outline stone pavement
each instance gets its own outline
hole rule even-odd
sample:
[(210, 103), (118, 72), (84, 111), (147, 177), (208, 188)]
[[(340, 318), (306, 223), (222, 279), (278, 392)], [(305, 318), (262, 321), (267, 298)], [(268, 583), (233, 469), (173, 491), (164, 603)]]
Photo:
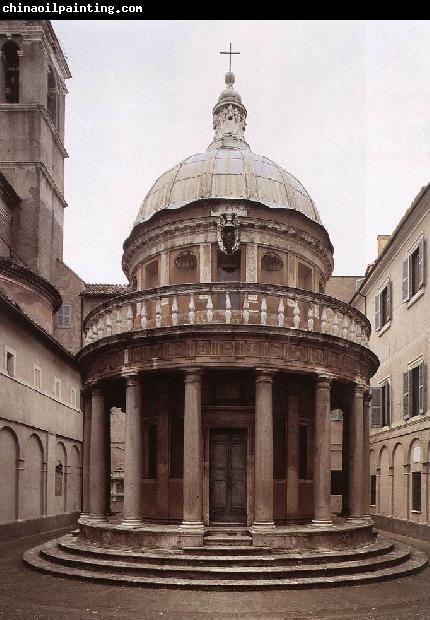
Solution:
[[(21, 559), (22, 551), (68, 531), (64, 530), (12, 541), (0, 545), (0, 620), (59, 620), (116, 619), (149, 620), (162, 618), (168, 620), (223, 620), (244, 619), (248, 620), (313, 619), (381, 619), (388, 620), (430, 619), (430, 567), (414, 576), (370, 585), (307, 590), (297, 590), (254, 592), (209, 592), (150, 589), (104, 585), (53, 577), (36, 572), (24, 566)], [(419, 547), (430, 555), (430, 544), (386, 533), (382, 535)]]

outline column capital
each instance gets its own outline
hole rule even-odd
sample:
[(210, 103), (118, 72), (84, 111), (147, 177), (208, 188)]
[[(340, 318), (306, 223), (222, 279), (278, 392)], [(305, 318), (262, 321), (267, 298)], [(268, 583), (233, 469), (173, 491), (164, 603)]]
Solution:
[(92, 380), (85, 385), (85, 390), (87, 390), (88, 394), (89, 398), (90, 397), (95, 394), (101, 394), (103, 390), (102, 386), (100, 382), (96, 380)]
[(364, 398), (367, 390), (367, 387), (361, 384), (354, 383), (353, 388), (353, 397), (357, 398)]
[(199, 367), (191, 367), (184, 370), (184, 381), (187, 383), (191, 383), (196, 382), (201, 380), (201, 377), (203, 373), (203, 368)]
[(256, 382), (262, 382), (273, 383), (274, 376), (277, 372), (276, 370), (265, 368), (255, 368)]
[(325, 374), (318, 374), (316, 377), (316, 388), (325, 387), (329, 388), (333, 379), (332, 375)]
[(127, 379), (130, 377), (137, 377), (139, 372), (140, 371), (136, 368), (132, 367), (124, 367), (121, 372), (121, 377)]

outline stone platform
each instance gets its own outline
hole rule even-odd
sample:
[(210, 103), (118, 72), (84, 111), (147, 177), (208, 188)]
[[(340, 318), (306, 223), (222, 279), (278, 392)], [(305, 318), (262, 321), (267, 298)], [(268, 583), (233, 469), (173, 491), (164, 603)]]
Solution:
[[(256, 545), (252, 532), (247, 528), (206, 528), (203, 545), (185, 548), (143, 548), (138, 545), (117, 548), (81, 539), (82, 532), (67, 535), (35, 547), (24, 554), (24, 562), (36, 569), (54, 575), (120, 585), (172, 588), (246, 590), (321, 587), (370, 583), (379, 580), (392, 579), (417, 572), (427, 564), (427, 557), (423, 552), (414, 550), (408, 545), (377, 537), (372, 532), (370, 540), (365, 540), (369, 530), (364, 526), (333, 526), (332, 538), (327, 527), (324, 532), (311, 527), (277, 528), (280, 539), (273, 541), (279, 543), (289, 538), (290, 547), (282, 549), (267, 545)], [(147, 526), (152, 535), (157, 528), (166, 531), (170, 527)], [(328, 545), (336, 540), (339, 547), (334, 549)], [(356, 535), (356, 544), (350, 545)], [(313, 530), (315, 537), (311, 546)], [(294, 531), (287, 534), (287, 528)], [(91, 531), (99, 529), (92, 526)]]

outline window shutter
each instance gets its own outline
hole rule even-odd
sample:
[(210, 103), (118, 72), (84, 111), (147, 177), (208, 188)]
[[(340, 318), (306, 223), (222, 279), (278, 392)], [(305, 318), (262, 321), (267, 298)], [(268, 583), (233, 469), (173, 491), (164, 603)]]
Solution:
[(382, 423), (381, 416), (381, 390), (380, 386), (375, 388), (371, 388), (372, 401), (371, 402), (371, 427), (376, 428), (381, 427)]
[(409, 291), (410, 293), (409, 280), (409, 256), (407, 259), (403, 261), (403, 265), (402, 288), (402, 298), (403, 302), (405, 302), (409, 300), (410, 296)]
[(407, 420), (410, 416), (410, 402), (409, 393), (410, 375), (410, 371), (403, 373), (403, 417)]
[(391, 321), (392, 300), (392, 285), (391, 280), (389, 280), (386, 287), (387, 291), (386, 303), (387, 305), (386, 311), (387, 321)]
[(381, 325), (380, 324), (380, 295), (378, 294), (375, 298), (375, 331), (381, 330), (380, 329)]
[(421, 288), (424, 284), (424, 239), (421, 239), (418, 248), (418, 287)]
[(425, 396), (425, 367), (424, 363), (421, 363), (418, 368), (419, 382), (419, 414), (424, 414), (426, 409)]
[(389, 426), (391, 422), (390, 411), (390, 405), (391, 407), (390, 398), (390, 392), (391, 388), (390, 383), (388, 380), (385, 384), (385, 424)]

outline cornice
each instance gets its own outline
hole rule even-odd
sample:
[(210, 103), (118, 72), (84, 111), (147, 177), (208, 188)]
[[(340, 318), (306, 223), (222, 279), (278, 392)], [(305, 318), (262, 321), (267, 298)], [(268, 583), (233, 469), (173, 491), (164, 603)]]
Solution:
[(12, 170), (18, 167), (34, 167), (41, 171), (64, 208), (68, 206), (65, 200), (63, 195), (55, 181), (49, 172), (46, 166), (43, 162), (39, 161), (2, 161), (0, 164), (0, 170), (6, 170), (10, 169)]
[(48, 301), (55, 312), (60, 306), (62, 302), (61, 296), (57, 289), (47, 280), (29, 269), (10, 260), (5, 258), (0, 258), (0, 279), (3, 273), (8, 276), (13, 281), (19, 281), (25, 284), (36, 292)]

